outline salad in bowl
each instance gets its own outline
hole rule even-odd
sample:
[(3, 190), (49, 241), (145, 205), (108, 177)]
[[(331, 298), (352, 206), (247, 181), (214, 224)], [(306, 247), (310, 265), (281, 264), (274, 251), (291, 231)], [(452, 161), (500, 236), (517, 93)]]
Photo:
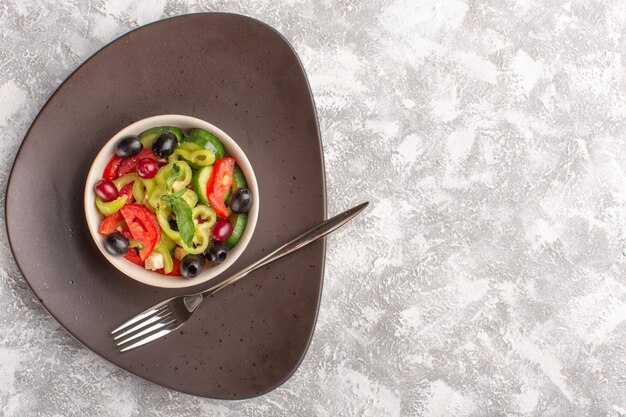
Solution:
[(183, 287), (201, 283), (217, 275), (234, 262), (248, 243), (255, 225), (258, 212), (258, 187), (249, 161), (234, 141), (222, 131), (202, 120), (186, 116), (166, 115), (145, 119), (128, 126), (112, 138), (99, 153), (89, 173), (85, 189), (85, 211), (90, 231), (98, 247), (112, 264), (127, 275), (147, 284), (165, 287)]

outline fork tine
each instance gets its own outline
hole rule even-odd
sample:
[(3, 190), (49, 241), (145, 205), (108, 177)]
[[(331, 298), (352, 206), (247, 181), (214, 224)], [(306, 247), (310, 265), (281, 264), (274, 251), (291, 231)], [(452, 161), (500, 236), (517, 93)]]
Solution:
[(169, 319), (165, 319), (139, 332), (117, 343), (118, 347), (127, 343), (135, 339), (155, 331), (158, 330), (175, 322), (175, 319), (171, 318)]
[(113, 340), (118, 340), (155, 322), (161, 320), (165, 319), (172, 315), (172, 312), (167, 310), (168, 309), (164, 309), (160, 311), (160, 312), (141, 322), (135, 326), (115, 336)]
[(154, 314), (158, 313), (166, 308), (165, 302), (163, 302), (146, 310), (127, 321), (112, 331), (111, 334), (114, 334), (139, 321)]
[(177, 327), (173, 326), (161, 330), (147, 337), (140, 340), (129, 346), (127, 346), (120, 350), (120, 352), (124, 352), (135, 348), (143, 345), (161, 337), (166, 335), (171, 332)]

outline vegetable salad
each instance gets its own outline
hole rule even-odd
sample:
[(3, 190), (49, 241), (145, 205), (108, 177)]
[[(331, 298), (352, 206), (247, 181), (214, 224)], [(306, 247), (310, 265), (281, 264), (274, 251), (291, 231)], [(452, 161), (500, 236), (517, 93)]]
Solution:
[(186, 131), (170, 125), (150, 129), (137, 136), (128, 136), (117, 142), (114, 154), (106, 166), (100, 180), (95, 185), (95, 205), (104, 217), (98, 230), (104, 237), (105, 251), (116, 256), (123, 256), (131, 262), (158, 273), (193, 278), (205, 268), (223, 262), (232, 248), (237, 244), (244, 232), (253, 197), (248, 189), (245, 177), (234, 158), (228, 156), (223, 145), (216, 136), (203, 129), (193, 128)]

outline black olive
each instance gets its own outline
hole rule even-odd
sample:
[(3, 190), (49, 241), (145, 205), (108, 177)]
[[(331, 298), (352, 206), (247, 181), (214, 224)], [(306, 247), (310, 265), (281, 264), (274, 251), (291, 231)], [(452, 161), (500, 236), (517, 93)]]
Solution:
[(131, 157), (136, 155), (143, 149), (143, 145), (138, 137), (133, 135), (134, 136), (128, 136), (118, 141), (116, 145), (115, 151), (118, 156), (125, 158)]
[(240, 188), (231, 196), (230, 207), (233, 212), (240, 213), (247, 213), (250, 209), (252, 205), (252, 195), (250, 191), (246, 188)]
[(182, 276), (189, 279), (197, 276), (201, 272), (204, 262), (204, 258), (200, 255), (194, 255), (190, 254), (185, 256), (182, 260), (180, 265), (180, 269)]
[(170, 156), (174, 151), (178, 143), (177, 137), (173, 133), (169, 132), (163, 132), (154, 140), (152, 148), (154, 154), (161, 158), (165, 158)]
[(227, 252), (224, 246), (220, 244), (214, 244), (209, 250), (205, 252), (205, 255), (208, 260), (214, 264), (219, 264), (223, 262), (227, 257)]
[(110, 254), (116, 256), (122, 256), (126, 254), (129, 248), (129, 243), (128, 239), (119, 233), (113, 233), (106, 236), (104, 243), (105, 250)]

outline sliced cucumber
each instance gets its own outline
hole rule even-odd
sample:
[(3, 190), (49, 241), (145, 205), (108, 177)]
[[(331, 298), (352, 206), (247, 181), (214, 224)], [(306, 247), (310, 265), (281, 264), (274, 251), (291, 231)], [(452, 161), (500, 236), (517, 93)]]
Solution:
[(207, 166), (198, 170), (196, 174), (193, 179), (193, 186), (195, 191), (198, 196), (199, 202), (202, 204), (208, 205), (207, 186), (213, 167), (211, 166)]
[(247, 214), (241, 213), (233, 213), (229, 218), (229, 219), (233, 226), (233, 230), (230, 236), (224, 243), (225, 247), (230, 250), (238, 243), (242, 236), (245, 230), (248, 218)]
[(181, 140), (194, 143), (206, 149), (210, 150), (215, 154), (215, 158), (219, 159), (224, 157), (225, 151), (224, 145), (222, 144), (216, 136), (207, 131), (203, 129), (197, 128), (192, 128), (187, 136)]
[(172, 133), (176, 136), (179, 141), (181, 141), (183, 137), (183, 133), (181, 129), (177, 127), (169, 126), (161, 126), (149, 129), (140, 134), (140, 139), (145, 149), (146, 148), (151, 148), (154, 140), (157, 136), (164, 132), (168, 131)]
[(247, 188), (247, 183), (244, 175), (242, 171), (237, 164), (235, 165), (233, 175), (232, 185), (230, 189), (226, 192), (225, 196), (224, 201), (227, 206), (230, 206), (230, 198), (234, 192), (241, 188)]
[(233, 190), (235, 190), (241, 188), (247, 188), (247, 182), (244, 175), (242, 171), (238, 165), (235, 165), (233, 175), (233, 187), (232, 185)]

